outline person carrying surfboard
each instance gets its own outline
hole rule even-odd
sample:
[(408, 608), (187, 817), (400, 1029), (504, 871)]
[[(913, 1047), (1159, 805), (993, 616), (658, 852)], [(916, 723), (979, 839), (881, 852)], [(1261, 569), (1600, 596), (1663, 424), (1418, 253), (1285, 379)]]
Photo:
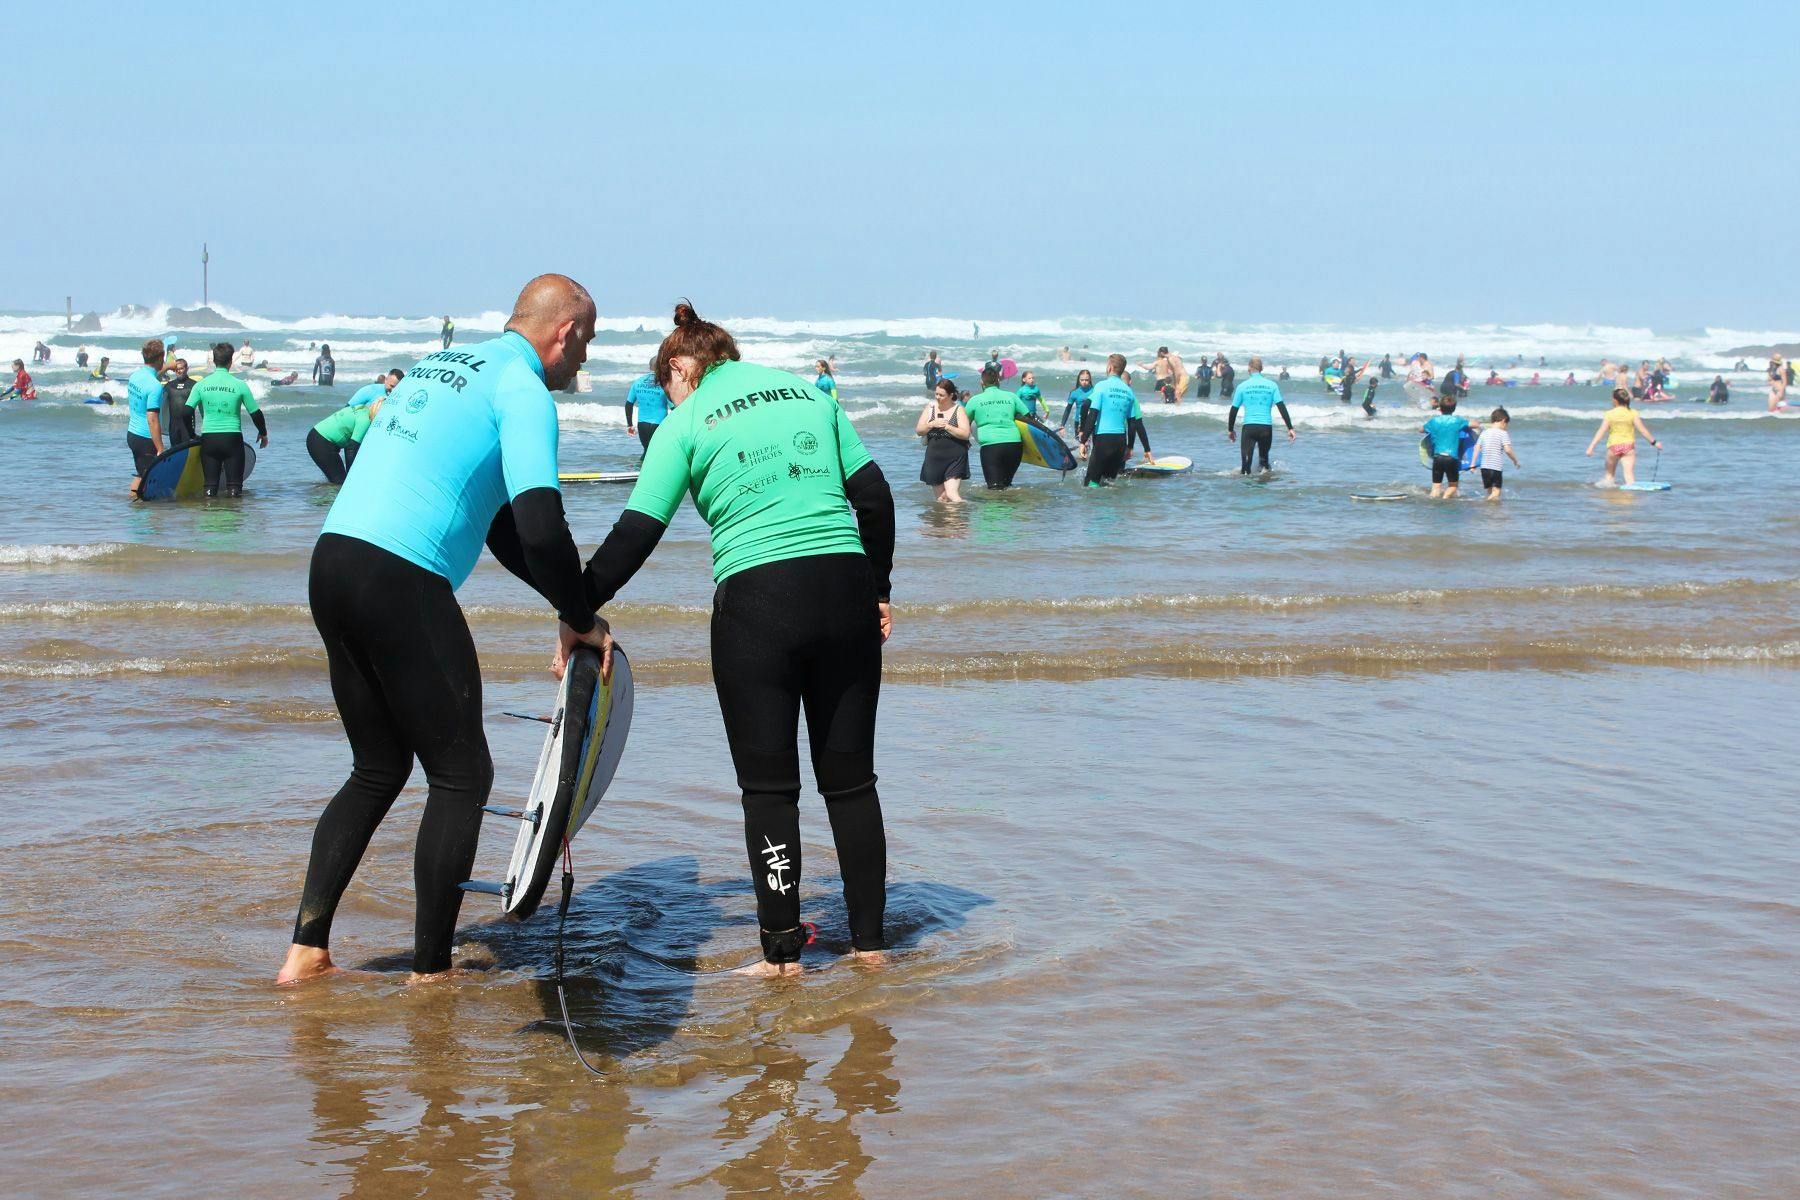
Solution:
[(890, 582), (896, 533), (891, 488), (838, 403), (791, 373), (742, 362), (735, 338), (682, 301), (655, 359), (654, 374), (675, 407), (649, 449), (625, 510), (586, 567), (587, 599), (595, 610), (610, 602), (650, 557), (684, 497), (690, 496), (711, 530), (716, 597), (711, 629), (712, 671), (744, 810), (746, 845), (756, 897), (763, 959), (748, 974), (796, 975), (811, 931), (801, 923), (798, 717), (806, 715), (815, 778), (826, 805), (841, 870), (852, 951), (865, 964), (885, 961), (886, 842), (873, 764), (883, 644), (891, 630)]
[(1455, 413), (1457, 402), (1455, 395), (1443, 395), (1439, 401), (1439, 412), (1421, 425), (1421, 432), (1430, 439), (1432, 480), (1431, 498), (1455, 499), (1458, 493), (1464, 432), (1478, 432), (1478, 426)]
[(982, 390), (964, 400), (964, 408), (974, 426), (975, 435), (980, 444), (980, 454), (985, 486), (993, 491), (1009, 488), (1023, 460), (1023, 444), (1017, 421), (1032, 414), (1029, 407), (1014, 393), (1001, 389), (999, 367), (990, 364), (981, 371)]
[(505, 567), (544, 597), (558, 615), (559, 659), (581, 644), (600, 651), (603, 674), (611, 674), (611, 634), (587, 601), (579, 555), (566, 525), (557, 479), (558, 422), (552, 392), (576, 376), (594, 334), (595, 304), (586, 289), (565, 275), (537, 276), (521, 291), (502, 335), (463, 350), (434, 352), (413, 367), (359, 452), (364, 466), (352, 471), (332, 504), (313, 552), (309, 588), (311, 611), (325, 646), (333, 695), (351, 749), (353, 770), (319, 817), (288, 955), (276, 982), (294, 983), (335, 972), (328, 948), (333, 916), (368, 844), (418, 761), (424, 766), (428, 791), (415, 849), (416, 915), (412, 967), (414, 980), (440, 978), (448, 969), (463, 883), (469, 880), (494, 769), (483, 729), (482, 681), (475, 646), (455, 593), (474, 568), (484, 543)]

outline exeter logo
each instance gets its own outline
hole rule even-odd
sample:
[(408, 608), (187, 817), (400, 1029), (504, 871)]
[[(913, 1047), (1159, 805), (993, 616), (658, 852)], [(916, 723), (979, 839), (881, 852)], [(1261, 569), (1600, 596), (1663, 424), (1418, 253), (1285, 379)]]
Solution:
[(407, 413), (416, 414), (426, 407), (429, 401), (429, 395), (426, 390), (420, 389), (411, 395), (406, 402), (405, 407)]
[(797, 432), (793, 439), (793, 447), (801, 453), (810, 455), (816, 452), (818, 448), (818, 440), (812, 433), (805, 431)]

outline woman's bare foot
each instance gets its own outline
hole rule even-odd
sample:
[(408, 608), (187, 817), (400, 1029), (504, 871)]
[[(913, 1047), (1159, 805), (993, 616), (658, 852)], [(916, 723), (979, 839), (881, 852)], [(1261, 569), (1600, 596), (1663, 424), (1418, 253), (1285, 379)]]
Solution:
[(886, 950), (853, 950), (853, 959), (858, 964), (868, 966), (883, 966), (889, 961)]
[(334, 965), (327, 949), (291, 944), (285, 961), (275, 980), (278, 985), (293, 985), (321, 977), (343, 973), (341, 968)]
[(802, 974), (804, 969), (800, 962), (774, 963), (764, 960), (737, 969), (732, 973), (759, 978), (772, 978), (798, 976)]

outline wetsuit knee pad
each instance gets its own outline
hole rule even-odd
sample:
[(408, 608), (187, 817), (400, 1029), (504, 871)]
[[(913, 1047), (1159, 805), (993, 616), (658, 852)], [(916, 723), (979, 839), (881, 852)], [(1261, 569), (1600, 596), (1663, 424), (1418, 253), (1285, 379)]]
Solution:
[(801, 785), (799, 771), (797, 746), (774, 752), (743, 749), (734, 749), (733, 754), (739, 785), (747, 800), (754, 795), (790, 796), (797, 802)]
[(873, 748), (846, 753), (828, 750), (818, 751), (813, 758), (816, 778), (821, 796), (828, 802), (858, 798), (874, 790), (877, 778), (873, 763)]
[(763, 930), (759, 933), (765, 960), (772, 963), (782, 963), (799, 962), (803, 948), (812, 941), (812, 933), (805, 925), (793, 929), (774, 932)]

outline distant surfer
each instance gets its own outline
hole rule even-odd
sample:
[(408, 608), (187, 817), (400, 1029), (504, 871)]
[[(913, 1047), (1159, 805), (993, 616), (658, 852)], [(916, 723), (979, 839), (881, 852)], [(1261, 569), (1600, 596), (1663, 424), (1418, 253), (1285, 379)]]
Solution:
[(1391, 354), (1383, 354), (1380, 364), (1379, 371), (1381, 379), (1390, 379), (1395, 377), (1396, 372), (1391, 360)]
[(1194, 374), (1196, 400), (1209, 400), (1211, 396), (1214, 373), (1213, 361), (1202, 354)]
[(1707, 402), (1715, 404), (1723, 404), (1729, 402), (1730, 396), (1729, 384), (1723, 379), (1722, 375), (1716, 375), (1708, 389)]
[(48, 345), (41, 340), (37, 340), (34, 345), (32, 355), (32, 364), (47, 364), (51, 362), (51, 351)]
[(1366, 416), (1371, 418), (1376, 415), (1375, 397), (1382, 378), (1379, 372), (1371, 372), (1368, 377), (1364, 396), (1362, 402), (1361, 407)]
[(85, 346), (78, 347), (75, 359), (76, 368), (85, 369), (89, 366), (89, 352)]
[(1635, 449), (1636, 437), (1640, 434), (1660, 451), (1662, 444), (1654, 438), (1638, 414), (1631, 410), (1632, 396), (1628, 387), (1618, 387), (1612, 393), (1613, 407), (1604, 414), (1585, 454), (1591, 458), (1602, 437), (1606, 437), (1607, 453), (1605, 468), (1605, 481), (1608, 486), (1616, 485), (1615, 473), (1622, 471), (1626, 485), (1634, 483)]
[(1005, 374), (1003, 366), (1000, 360), (1001, 351), (997, 348), (991, 351), (989, 358), (982, 368), (984, 372), (989, 369), (994, 370), (997, 379), (1005, 379)]
[(166, 351), (161, 339), (150, 339), (141, 346), (143, 365), (132, 372), (127, 381), (127, 398), (128, 418), (126, 441), (134, 463), (134, 475), (129, 491), (134, 496), (138, 496), (143, 476), (163, 449), (163, 420), (165, 390), (161, 377)]
[(105, 381), (109, 379), (110, 357), (103, 355), (100, 359), (98, 366), (91, 371), (89, 376), (91, 380)]
[(1773, 413), (1786, 409), (1786, 394), (1790, 379), (1791, 372), (1780, 352), (1771, 354), (1767, 375), (1769, 385), (1768, 412)]
[(1084, 485), (1091, 488), (1106, 485), (1122, 473), (1134, 444), (1142, 439), (1145, 463), (1154, 463), (1147, 431), (1135, 393), (1124, 377), (1129, 363), (1122, 354), (1111, 354), (1107, 362), (1107, 375), (1094, 387), (1089, 408), (1090, 448)]
[(213, 349), (214, 370), (194, 385), (186, 403), (188, 408), (197, 410), (197, 427), (205, 497), (215, 498), (222, 485), (228, 498), (241, 496), (245, 462), (242, 415), (248, 412), (258, 431), (258, 447), (266, 448), (269, 440), (266, 419), (259, 409), (249, 386), (231, 373), (233, 350), (229, 343), (220, 342)]
[(915, 433), (924, 439), (925, 451), (919, 481), (932, 485), (938, 502), (956, 504), (964, 502), (960, 492), (961, 482), (970, 478), (969, 447), (972, 430), (954, 381), (941, 379), (915, 425)]
[(16, 358), (12, 361), (13, 379), (4, 391), (0, 391), (0, 401), (9, 400), (35, 400), (37, 396), (33, 380), (27, 371), (24, 361)]
[(441, 349), (447, 350), (452, 346), (454, 335), (454, 324), (450, 316), (446, 314), (443, 318), (440, 333)]
[(994, 490), (1009, 489), (1022, 461), (1023, 446), (1016, 420), (1031, 414), (1026, 405), (1015, 393), (1001, 389), (999, 367), (991, 363), (981, 371), (982, 390), (966, 400), (964, 406), (974, 427), (975, 436), (980, 443), (980, 457), (986, 488)]
[(655, 359), (654, 374), (676, 407), (651, 447), (624, 511), (587, 566), (588, 601), (597, 608), (611, 601), (651, 555), (679, 506), (690, 494), (711, 531), (716, 599), (711, 628), (712, 673), (742, 798), (745, 840), (756, 897), (763, 960), (745, 973), (774, 976), (799, 974), (802, 949), (813, 939), (801, 918), (798, 716), (806, 716), (814, 777), (829, 814), (855, 958), (868, 965), (885, 961), (886, 842), (873, 762), (883, 643), (891, 630), (890, 586), (895, 532), (892, 491), (840, 406), (788, 372), (741, 362), (736, 340), (682, 302)]
[(1421, 408), (1433, 407), (1437, 396), (1435, 384), (1435, 372), (1428, 356), (1421, 351), (1409, 361), (1405, 389), (1418, 400)]
[(234, 361), (239, 370), (246, 372), (254, 368), (255, 363), (253, 347), (250, 339), (246, 338), (236, 352)]
[(1221, 400), (1227, 403), (1231, 401), (1235, 388), (1235, 371), (1225, 354), (1221, 353), (1216, 355), (1213, 365), (1214, 371), (1219, 383)]
[(647, 373), (638, 377), (630, 386), (625, 401), (625, 417), (628, 433), (637, 437), (642, 448), (647, 449), (656, 430), (667, 417), (670, 407), (668, 395), (656, 382), (653, 374)]
[(943, 373), (938, 351), (934, 350), (928, 352), (923, 369), (926, 390), (930, 392), (935, 390), (938, 382)]
[(556, 407), (552, 395), (579, 370), (594, 332), (596, 309), (586, 289), (562, 275), (543, 275), (524, 286), (502, 335), (461, 352), (435, 351), (412, 370), (381, 422), (372, 428), (328, 514), (313, 552), (308, 598), (328, 659), (333, 694), (353, 756), (353, 771), (319, 817), (291, 945), (276, 982), (292, 984), (336, 971), (327, 949), (335, 911), (374, 833), (419, 761), (429, 786), (413, 859), (416, 902), (413, 979), (426, 981), (449, 972), (462, 883), (469, 879), (494, 770), (483, 728), (482, 683), (476, 649), (455, 595), (487, 545), (499, 562), (544, 597), (559, 617), (558, 657), (586, 644), (601, 652), (603, 675), (611, 674), (611, 638), (589, 601), (558, 488)]
[(334, 386), (336, 365), (329, 344), (322, 343), (319, 352), (312, 366), (311, 373), (312, 382), (318, 385), (327, 387)]
[(1240, 410), (1243, 414), (1240, 474), (1251, 475), (1253, 456), (1260, 456), (1260, 472), (1267, 472), (1271, 469), (1269, 457), (1273, 438), (1272, 413), (1278, 411), (1285, 425), (1289, 443), (1296, 441), (1296, 431), (1278, 385), (1263, 374), (1263, 360), (1255, 355), (1247, 361), (1248, 376), (1236, 390), (1227, 421), (1227, 439), (1233, 441), (1240, 441), (1236, 426)]
[(1459, 400), (1466, 399), (1470, 390), (1469, 378), (1466, 369), (1464, 356), (1459, 355), (1453, 367), (1443, 377), (1438, 389), (1440, 397), (1447, 396)]

